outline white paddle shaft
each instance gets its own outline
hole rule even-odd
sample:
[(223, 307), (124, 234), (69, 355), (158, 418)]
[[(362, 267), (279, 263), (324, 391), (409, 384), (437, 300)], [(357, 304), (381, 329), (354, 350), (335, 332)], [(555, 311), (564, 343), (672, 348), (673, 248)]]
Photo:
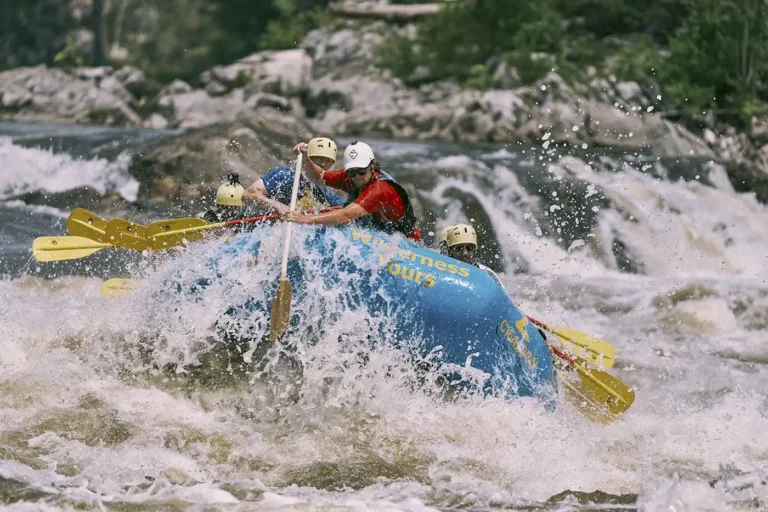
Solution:
[[(286, 231), (281, 270), (281, 280), (285, 280), (287, 275), (287, 267), (293, 223), (291, 222), (286, 222)], [(302, 154), (299, 153), (296, 163), (291, 199), (289, 211), (291, 212), (295, 211), (296, 204), (302, 165)]]

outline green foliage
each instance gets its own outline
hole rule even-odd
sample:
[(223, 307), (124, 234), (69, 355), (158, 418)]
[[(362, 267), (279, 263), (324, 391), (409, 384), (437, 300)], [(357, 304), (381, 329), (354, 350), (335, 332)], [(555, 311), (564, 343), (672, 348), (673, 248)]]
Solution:
[[(656, 82), (663, 86), (665, 98), (679, 110), (693, 114), (712, 109), (733, 114), (735, 120), (745, 121), (763, 109), (768, 97), (768, 0), (453, 0), (444, 2), (440, 14), (419, 21), (415, 36), (394, 35), (383, 42), (376, 56), (376, 64), (407, 80), (417, 68), (427, 68), (429, 73), (419, 73), (420, 80), (452, 78), (475, 90), (496, 87), (492, 73), (498, 59), (515, 69), (523, 83), (533, 83), (554, 68), (569, 82), (586, 80), (586, 70), (592, 66), (599, 75), (646, 84)], [(132, 64), (144, 70), (149, 76), (166, 82), (176, 78), (194, 81), (202, 71), (218, 64), (227, 64), (258, 50), (295, 48), (310, 30), (336, 22), (326, 10), (329, 0), (124, 0), (105, 2), (106, 51), (115, 64)], [(73, 0), (1, 0), (0, 5), (0, 68), (46, 63), (63, 67), (80, 66), (89, 46), (74, 36), (80, 31), (92, 29), (89, 11), (76, 11), (91, 1)], [(394, 3), (418, 3), (422, 0), (398, 0)]]
[(657, 0), (634, 1), (630, 0), (552, 0), (553, 6), (564, 18), (569, 20), (569, 32), (590, 34), (599, 39), (612, 36), (625, 36), (631, 34), (643, 34), (651, 36), (655, 41), (663, 43), (669, 38), (685, 19), (686, 5), (681, 1)]
[(490, 89), (493, 85), (491, 76), (490, 75), (487, 66), (480, 64), (476, 64), (471, 67), (467, 78), (465, 81), (464, 86), (469, 89), (484, 90)]
[(498, 56), (517, 71), (523, 83), (530, 83), (542, 77), (553, 67), (567, 80), (573, 82), (585, 80), (587, 67), (593, 67), (597, 74), (646, 84), (659, 83), (664, 87), (665, 97), (681, 111), (696, 115), (711, 109), (732, 114), (738, 120), (745, 121), (764, 108), (768, 95), (768, 0), (649, 0), (642, 2), (631, 0), (455, 0), (446, 4), (439, 14), (420, 23), (415, 41), (401, 36), (390, 38), (380, 48), (377, 63), (404, 79), (418, 66), (428, 66), (434, 79), (457, 77), (467, 88), (484, 89), (495, 85), (487, 67)]
[(306, 33), (319, 27), (333, 25), (334, 19), (327, 10), (318, 7), (311, 10), (285, 15), (278, 19), (269, 22), (259, 40), (258, 45), (260, 49), (269, 49), (278, 50), (295, 48), (300, 45)]
[(657, 80), (660, 68), (665, 64), (661, 55), (659, 46), (649, 39), (641, 37), (637, 40), (627, 42), (619, 47), (611, 57), (612, 64), (611, 71), (620, 81), (636, 81), (642, 83), (646, 83)]
[(57, 67), (65, 69), (81, 66), (84, 64), (83, 59), (78, 53), (74, 41), (68, 40), (66, 47), (56, 54), (53, 60), (53, 64)]
[(160, 2), (152, 0), (123, 0), (106, 4), (112, 7), (106, 12), (107, 38), (110, 45), (115, 45), (125, 50), (125, 57), (121, 57), (119, 64), (131, 64), (142, 69), (150, 76), (162, 82), (178, 78), (194, 82), (201, 72), (216, 65), (229, 64), (263, 48), (289, 48), (294, 41), (304, 39), (300, 31), (317, 24), (321, 18), (318, 10), (328, 4), (328, 0), (164, 0)]
[(742, 120), (753, 112), (757, 103), (768, 98), (763, 84), (768, 80), (768, 32), (765, 0), (687, 0), (690, 15), (669, 43), (670, 57), (662, 70), (663, 81), (668, 83), (667, 92), (668, 99), (681, 110), (694, 113), (713, 108), (726, 109), (740, 114)]
[(452, 4), (438, 16), (430, 20), (425, 28), (423, 44), (427, 60), (443, 63), (447, 72), (464, 74), (471, 65), (485, 63), (489, 58), (509, 51), (554, 52), (559, 49), (558, 31), (561, 20), (557, 14), (551, 10), (546, 2), (532, 2), (517, 0), (468, 0)]
[(385, 40), (378, 49), (375, 59), (376, 65), (381, 68), (389, 69), (394, 76), (405, 80), (421, 63), (418, 46), (416, 42), (403, 35), (393, 35)]
[(462, 0), (446, 4), (438, 15), (427, 19), (420, 25), (417, 41), (410, 41), (401, 37), (387, 42), (380, 50), (384, 55), (380, 59), (381, 65), (388, 65), (394, 74), (401, 77), (416, 65), (423, 64), (431, 65), (436, 78), (454, 76), (464, 80), (470, 78), (470, 70), (474, 69), (470, 82), (477, 85), (479, 65), (485, 65), (489, 58), (511, 51), (552, 52), (559, 51), (560, 43), (559, 31), (562, 21), (558, 13), (551, 9), (548, 2), (531, 2), (519, 0)]
[(0, 69), (41, 64), (52, 64), (55, 56), (65, 48), (69, 40), (69, 33), (78, 26), (69, 0), (0, 0)]
[(513, 51), (504, 55), (504, 60), (509, 66), (514, 67), (517, 71), (523, 84), (530, 84), (542, 78), (555, 67), (555, 62), (553, 57), (548, 54), (539, 54), (526, 51)]

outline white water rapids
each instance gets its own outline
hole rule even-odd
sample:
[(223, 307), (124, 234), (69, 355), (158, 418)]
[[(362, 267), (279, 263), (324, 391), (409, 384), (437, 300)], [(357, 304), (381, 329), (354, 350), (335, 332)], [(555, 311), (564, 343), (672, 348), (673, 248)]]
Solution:
[[(473, 220), (499, 249), (485, 252), (486, 262), (507, 270), (501, 277), (520, 309), (552, 325), (577, 329), (608, 340), (617, 347), (618, 364), (611, 372), (636, 389), (637, 401), (619, 421), (606, 425), (591, 422), (564, 401), (551, 413), (533, 400), (506, 401), (471, 396), (450, 402), (413, 384), (419, 381), (399, 351), (363, 344), (368, 335), (377, 333), (377, 322), (338, 310), (333, 329), (305, 335), (316, 343), (298, 349), (305, 366), (300, 395), (292, 385), (291, 374), (229, 375), (227, 361), (212, 362), (201, 374), (173, 364), (202, 362), (218, 316), (266, 278), (250, 274), (246, 257), (227, 269), (243, 283), (239, 291), (213, 286), (200, 302), (189, 296), (157, 301), (161, 278), (175, 273), (190, 282), (208, 272), (205, 263), (217, 244), (201, 243), (165, 262), (150, 256), (130, 260), (119, 277), (140, 276), (149, 284), (124, 298), (107, 300), (99, 295), (100, 278), (81, 275), (110, 254), (85, 259), (77, 275), (44, 280), (44, 264), (32, 262), (0, 283), (0, 502), (16, 510), (201, 508), (219, 510), (584, 510), (623, 510), (752, 510), (768, 508), (768, 208), (749, 194), (735, 193), (720, 165), (691, 163), (686, 179), (670, 179), (661, 163), (634, 158), (558, 156), (539, 148), (476, 149), (381, 142), (373, 147), (397, 177), (416, 186), (426, 211), (439, 221), (423, 231), (435, 231), (451, 222)], [(30, 207), (11, 197), (30, 189), (53, 192), (86, 183), (100, 190), (131, 191), (126, 162), (75, 158), (6, 141), (0, 142), (0, 230), (0, 258), (25, 263), (34, 236), (64, 234), (59, 213), (49, 207)], [(262, 254), (278, 258), (282, 241), (273, 239)]]

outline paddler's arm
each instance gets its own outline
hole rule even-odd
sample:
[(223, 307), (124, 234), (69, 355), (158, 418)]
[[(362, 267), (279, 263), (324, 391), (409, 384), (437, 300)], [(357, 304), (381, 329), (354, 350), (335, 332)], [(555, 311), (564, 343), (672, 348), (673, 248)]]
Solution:
[(317, 215), (303, 215), (293, 211), (286, 216), (289, 221), (301, 224), (340, 225), (369, 214), (366, 210), (356, 203), (353, 203), (341, 209)]
[(254, 202), (264, 207), (275, 210), (279, 215), (284, 215), (289, 212), (289, 207), (269, 197), (268, 192), (264, 184), (263, 179), (259, 179), (252, 185), (245, 190), (242, 197), (243, 201), (250, 203)]
[(310, 181), (316, 185), (322, 186), (326, 185), (323, 177), (324, 169), (316, 165), (307, 155), (307, 143), (299, 143), (294, 148), (294, 153), (298, 155), (299, 153), (303, 154), (303, 165), (302, 165), (304, 173)]

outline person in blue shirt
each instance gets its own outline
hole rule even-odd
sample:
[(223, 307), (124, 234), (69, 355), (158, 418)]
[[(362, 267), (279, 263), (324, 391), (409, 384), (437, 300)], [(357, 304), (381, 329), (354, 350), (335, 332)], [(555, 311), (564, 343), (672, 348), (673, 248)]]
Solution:
[[(294, 169), (290, 167), (276, 167), (271, 170), (244, 191), (242, 198), (245, 203), (254, 203), (283, 215), (288, 214), (294, 178)], [(314, 184), (302, 174), (300, 178), (296, 207), (297, 211), (317, 211), (336, 206), (341, 207), (344, 203), (331, 189)], [(307, 146), (307, 156), (316, 165), (324, 170), (328, 170), (336, 162), (337, 146), (333, 140), (323, 137), (311, 139)]]

